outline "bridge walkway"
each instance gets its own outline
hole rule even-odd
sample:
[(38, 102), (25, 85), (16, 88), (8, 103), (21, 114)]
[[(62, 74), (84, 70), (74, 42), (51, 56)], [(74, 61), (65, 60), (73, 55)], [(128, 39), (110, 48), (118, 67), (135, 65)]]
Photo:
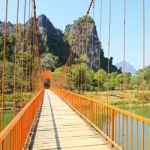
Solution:
[(112, 148), (110, 146), (104, 138), (100, 135), (85, 121), (70, 108), (66, 103), (62, 101), (59, 97), (49, 90), (45, 90), (45, 93), (43, 102), (40, 114), (38, 119), (37, 124), (34, 135), (33, 134), (32, 144), (30, 148), (30, 149), (37, 150), (52, 150), (56, 149), (69, 150), (108, 150)]

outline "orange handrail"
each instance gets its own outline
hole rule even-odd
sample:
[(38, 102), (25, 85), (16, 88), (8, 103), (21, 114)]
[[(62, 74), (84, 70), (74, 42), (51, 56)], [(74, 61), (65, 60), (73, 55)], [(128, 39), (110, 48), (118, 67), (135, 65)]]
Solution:
[[(51, 87), (51, 90), (59, 96), (70, 106), (91, 125), (109, 141), (112, 145), (112, 147), (116, 147), (118, 149), (136, 149), (136, 147), (139, 147), (139, 149), (144, 150), (142, 146), (141, 142), (148, 146), (147, 148), (150, 148), (150, 142), (148, 142), (150, 139), (150, 119), (142, 117), (132, 113), (115, 107), (97, 100), (96, 100), (79, 95), (72, 92), (68, 91), (55, 87)], [(121, 129), (122, 125), (124, 125), (124, 129)], [(143, 128), (145, 130), (140, 130)], [(139, 134), (143, 136), (138, 136)], [(133, 144), (133, 140), (135, 144)]]
[(44, 89), (42, 89), (33, 97), (31, 101), (26, 104), (25, 106), (16, 116), (8, 125), (0, 134), (0, 150), (8, 150), (6, 149), (15, 150), (20, 150), (24, 148), (29, 134), (30, 134), (30, 130), (37, 114), (42, 103), (44, 93)]

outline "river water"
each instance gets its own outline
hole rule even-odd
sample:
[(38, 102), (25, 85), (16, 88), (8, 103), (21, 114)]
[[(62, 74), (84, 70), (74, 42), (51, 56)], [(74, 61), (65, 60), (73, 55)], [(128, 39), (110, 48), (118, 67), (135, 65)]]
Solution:
[[(144, 124), (140, 121), (136, 121), (138, 120), (132, 118), (128, 116), (128, 117), (122, 115), (118, 113), (115, 113), (115, 142), (119, 144), (124, 150), (128, 149), (129, 150), (141, 150), (142, 148), (142, 128), (144, 125), (144, 150), (149, 150), (150, 148), (150, 125), (146, 124), (142, 125)], [(142, 108), (140, 107), (135, 106), (133, 107), (125, 107), (125, 110), (129, 111), (137, 115), (142, 116)], [(143, 117), (148, 118), (150, 118), (150, 107), (144, 107), (144, 112)], [(109, 122), (110, 124), (111, 126), (111, 122)]]
[[(131, 117), (124, 117), (118, 114), (116, 114), (115, 117), (115, 124), (116, 122), (115, 133), (116, 131), (115, 141), (117, 141), (117, 143), (120, 143), (124, 150), (126, 149), (127, 144), (128, 142), (128, 150), (141, 150), (142, 148), (142, 129), (143, 123), (134, 119), (129, 118)], [(150, 125), (146, 124), (144, 124), (144, 144), (145, 150), (149, 150), (148, 143), (149, 145), (150, 139)], [(120, 121), (120, 125), (119, 127), (119, 123)], [(120, 116), (120, 120), (119, 118)], [(119, 129), (120, 127), (120, 131)], [(131, 131), (132, 129), (132, 133)]]

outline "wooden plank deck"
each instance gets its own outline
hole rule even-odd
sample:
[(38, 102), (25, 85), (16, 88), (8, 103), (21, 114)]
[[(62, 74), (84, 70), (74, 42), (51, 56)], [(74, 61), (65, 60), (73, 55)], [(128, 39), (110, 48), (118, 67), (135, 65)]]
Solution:
[(104, 140), (102, 136), (101, 136), (85, 121), (79, 116), (67, 105), (57, 96), (52, 92), (48, 90), (45, 91), (44, 99), (40, 115), (39, 116), (36, 131), (30, 149), (37, 150), (51, 150), (55, 149), (70, 150), (107, 150), (111, 149), (106, 140)]

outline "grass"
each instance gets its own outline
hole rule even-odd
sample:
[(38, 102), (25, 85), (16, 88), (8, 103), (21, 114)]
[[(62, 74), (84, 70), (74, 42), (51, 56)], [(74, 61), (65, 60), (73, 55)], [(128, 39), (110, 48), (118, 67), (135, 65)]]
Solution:
[[(4, 113), (4, 126), (6, 127), (13, 118), (13, 111), (9, 110), (10, 111), (5, 110)], [(8, 107), (12, 108), (13, 102), (13, 94), (5, 94), (5, 103), (4, 107), (7, 108)], [(33, 98), (33, 93), (23, 93), (23, 102), (24, 104), (31, 100), (32, 96)], [(18, 93), (17, 92), (16, 101), (18, 104), (21, 102), (21, 95)], [(0, 96), (0, 102), (2, 99), (1, 94)]]
[[(133, 91), (127, 90), (124, 96), (124, 102), (123, 101), (123, 93), (120, 91), (110, 91), (109, 94), (108, 103), (116, 107), (122, 108), (123, 104), (124, 103), (124, 109), (136, 114), (141, 115), (142, 115), (142, 97), (142, 92)], [(83, 95), (89, 98), (91, 98), (103, 101), (103, 102), (107, 102), (107, 96), (108, 92), (104, 91), (105, 92), (85, 92)], [(150, 91), (145, 91), (145, 96), (144, 105), (145, 103), (144, 110), (144, 117), (150, 118)]]
[[(23, 93), (23, 99), (22, 99), (25, 103), (26, 102), (30, 101), (33, 95), (33, 93)], [(5, 94), (4, 98), (5, 100), (5, 102), (13, 102), (14, 97), (12, 93), (10, 94)], [(21, 94), (19, 93), (17, 93), (16, 96), (16, 101), (19, 102), (21, 101)], [(2, 99), (1, 94), (0, 96), (0, 102)]]
[[(125, 105), (132, 104), (141, 104), (142, 102), (142, 92), (138, 92), (138, 94), (136, 91), (132, 91), (128, 90), (124, 95), (124, 103)], [(123, 101), (123, 93), (120, 91), (110, 91), (109, 94), (109, 98), (108, 100), (109, 104), (117, 106), (118, 105), (122, 105)], [(96, 99), (99, 99), (104, 102), (107, 102), (107, 98), (108, 92), (104, 91), (105, 92), (86, 92), (83, 94), (84, 96)], [(149, 104), (150, 102), (150, 91), (145, 91), (145, 99), (144, 103), (147, 104)]]
[[(6, 127), (10, 123), (14, 116), (12, 111), (6, 111), (4, 112), (4, 127)], [(0, 127), (0, 128), (2, 128)], [(1, 114), (0, 115), (1, 115)], [(1, 124), (0, 124), (1, 125)], [(1, 129), (0, 130), (1, 130)]]
[(4, 120), (4, 126), (6, 127), (8, 124), (13, 118), (13, 112), (11, 111), (7, 111), (6, 113), (5, 111)]
[(144, 110), (144, 114), (142, 114), (142, 107), (138, 106), (135, 106), (131, 107), (125, 106), (125, 108), (124, 109), (138, 115), (145, 117), (150, 119), (150, 107), (149, 106), (145, 106), (143, 110)]

